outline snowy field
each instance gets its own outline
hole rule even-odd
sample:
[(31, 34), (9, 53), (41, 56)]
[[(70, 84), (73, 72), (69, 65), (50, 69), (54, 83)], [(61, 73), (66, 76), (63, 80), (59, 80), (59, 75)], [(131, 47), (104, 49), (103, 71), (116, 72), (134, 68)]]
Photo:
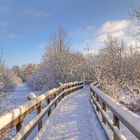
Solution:
[(33, 91), (29, 89), (29, 88), (24, 85), (21, 86), (16, 88), (13, 92), (13, 98), (15, 102), (16, 106), (22, 105), (23, 104), (27, 102), (28, 101), (27, 98), (28, 94), (31, 92), (35, 93), (37, 95), (41, 93), (41, 91)]
[(16, 105), (17, 106), (21, 105), (28, 101), (27, 98), (28, 94), (31, 92), (30, 89), (29, 90), (26, 86), (22, 85), (24, 86), (18, 87), (16, 88), (13, 93), (13, 97), (15, 101)]

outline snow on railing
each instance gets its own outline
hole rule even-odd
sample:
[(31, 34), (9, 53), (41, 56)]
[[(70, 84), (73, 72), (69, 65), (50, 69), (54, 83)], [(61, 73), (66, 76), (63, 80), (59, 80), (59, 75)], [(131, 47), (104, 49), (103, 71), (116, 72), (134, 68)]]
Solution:
[[(61, 100), (63, 98), (70, 93), (77, 90), (81, 88), (83, 88), (83, 82), (71, 82), (73, 83), (68, 83), (61, 86), (57, 88), (55, 88), (37, 97), (32, 100), (27, 102), (27, 103), (16, 108), (11, 111), (0, 116), (0, 137), (2, 137), (11, 129), (15, 127), (16, 127), (16, 132), (17, 132), (13, 140), (22, 139), (26, 139), (36, 126), (38, 126), (38, 132), (42, 127), (42, 120), (43, 118), (47, 113), (48, 117), (51, 113), (51, 112), (57, 105)], [(37, 110), (37, 114), (35, 118), (33, 118), (30, 122), (25, 125), (23, 125), (23, 122), (25, 118), (26, 117), (34, 111), (35, 110)], [(44, 107), (45, 102), (47, 102), (47, 105)]]
[[(99, 89), (97, 87), (98, 82), (97, 82), (90, 85), (91, 95), (91, 103), (94, 108), (97, 115), (107, 135), (109, 139), (120, 140), (125, 140), (127, 139), (123, 134), (121, 130), (120, 123), (120, 122), (124, 124), (127, 128), (128, 130), (132, 132), (132, 133), (135, 137), (135, 139), (140, 139), (140, 117), (135, 114), (120, 104), (118, 103), (106, 94)], [(107, 112), (107, 108), (112, 112), (113, 116), (113, 121)]]

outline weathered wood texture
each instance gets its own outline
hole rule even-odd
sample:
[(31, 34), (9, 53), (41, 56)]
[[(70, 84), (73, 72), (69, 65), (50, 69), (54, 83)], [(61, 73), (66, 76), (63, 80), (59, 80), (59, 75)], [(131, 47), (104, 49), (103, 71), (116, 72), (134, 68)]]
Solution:
[[(97, 115), (101, 123), (107, 134), (109, 138), (109, 139), (118, 140), (127, 140), (121, 132), (120, 127), (120, 122), (122, 122), (134, 135), (135, 136), (139, 139), (140, 139), (140, 117), (130, 111), (126, 108), (120, 104), (118, 103), (106, 94), (96, 87), (96, 84), (98, 83), (94, 83), (90, 85), (91, 95), (91, 103), (96, 112)], [(109, 109), (113, 114), (113, 120), (110, 118), (106, 111), (106, 107), (110, 108)], [(111, 130), (113, 134), (112, 136), (108, 133), (110, 133), (110, 129)]]
[[(51, 113), (51, 110), (52, 106), (56, 106), (61, 100), (62, 98), (72, 92), (77, 90), (81, 88), (83, 88), (83, 82), (74, 82), (66, 84), (65, 84), (57, 88), (55, 88), (37, 97), (32, 100), (27, 102), (27, 103), (16, 108), (11, 111), (0, 116), (0, 137), (3, 137), (11, 128), (16, 127), (17, 133), (15, 137), (13, 139), (17, 140), (18, 139), (26, 139), (27, 136), (31, 133), (34, 128), (38, 125), (38, 130), (40, 130), (42, 126), (42, 119), (48, 112), (48, 117)], [(25, 117), (29, 115), (33, 110), (37, 110), (37, 116), (26, 125), (22, 127), (22, 123)], [(42, 109), (42, 105), (46, 102), (47, 102), (47, 106)]]

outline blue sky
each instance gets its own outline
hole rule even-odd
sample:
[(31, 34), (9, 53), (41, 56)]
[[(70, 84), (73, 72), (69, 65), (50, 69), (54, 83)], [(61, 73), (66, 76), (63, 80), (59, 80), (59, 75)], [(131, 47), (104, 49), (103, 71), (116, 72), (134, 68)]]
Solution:
[[(124, 30), (128, 29), (129, 21), (129, 10), (133, 1), (136, 0), (21, 0), (0, 0), (0, 45), (4, 47), (4, 57), (6, 64), (10, 67), (14, 65), (20, 65), (28, 63), (39, 63), (44, 50), (44, 46), (47, 44), (47, 40), (50, 33), (54, 32), (59, 25), (64, 26), (65, 30), (69, 32), (73, 49), (83, 51), (87, 46), (95, 51), (99, 49), (101, 45), (98, 40), (101, 39), (108, 30), (106, 29), (113, 29), (109, 32), (112, 32), (119, 36), (124, 35)], [(116, 32), (114, 28), (116, 24), (119, 25)]]

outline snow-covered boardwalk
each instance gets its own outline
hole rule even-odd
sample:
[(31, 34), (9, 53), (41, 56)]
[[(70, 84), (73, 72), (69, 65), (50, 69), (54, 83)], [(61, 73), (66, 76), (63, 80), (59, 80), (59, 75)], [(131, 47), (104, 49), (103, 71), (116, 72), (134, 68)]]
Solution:
[(60, 102), (56, 108), (52, 113), (48, 119), (44, 125), (43, 123), (43, 127), (36, 137), (35, 140), (106, 140), (107, 138), (105, 133), (104, 130), (100, 124), (94, 111), (92, 108), (90, 101), (89, 102), (90, 97), (89, 93), (90, 93), (89, 89), (89, 85), (88, 87), (84, 87), (84, 88), (77, 91), (67, 96)]

